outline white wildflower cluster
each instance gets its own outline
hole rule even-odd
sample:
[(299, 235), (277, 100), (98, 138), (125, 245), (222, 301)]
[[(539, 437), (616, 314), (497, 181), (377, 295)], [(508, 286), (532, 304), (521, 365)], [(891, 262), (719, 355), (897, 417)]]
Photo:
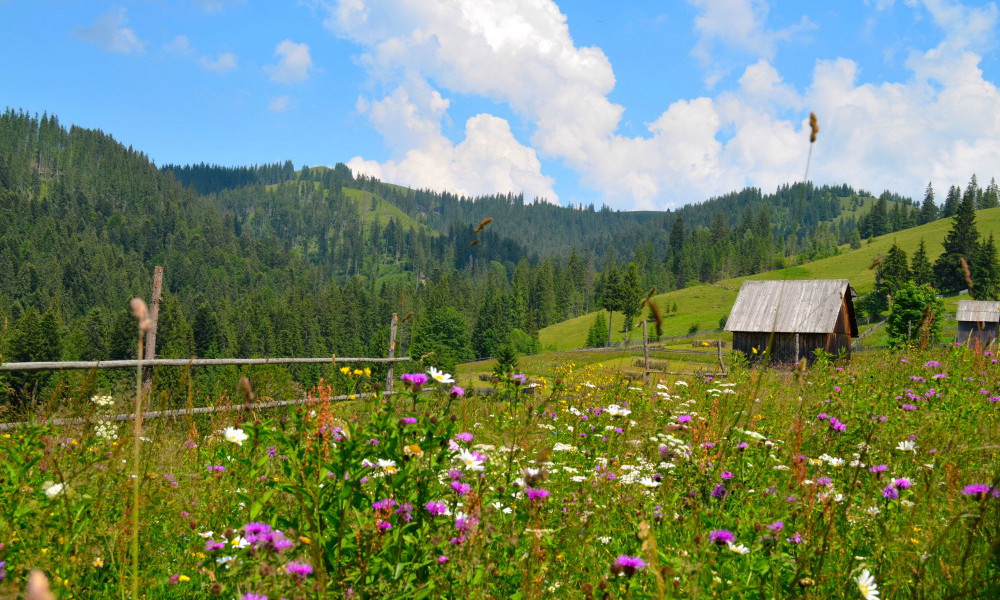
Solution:
[(624, 417), (630, 415), (632, 411), (628, 409), (622, 407), (616, 404), (612, 404), (605, 408), (605, 412), (609, 415), (613, 417)]
[(96, 395), (91, 397), (91, 402), (98, 406), (103, 408), (113, 406), (114, 404), (114, 398), (109, 395)]
[(116, 424), (109, 420), (98, 420), (94, 427), (94, 433), (96, 437), (102, 440), (111, 442), (118, 440), (118, 428)]

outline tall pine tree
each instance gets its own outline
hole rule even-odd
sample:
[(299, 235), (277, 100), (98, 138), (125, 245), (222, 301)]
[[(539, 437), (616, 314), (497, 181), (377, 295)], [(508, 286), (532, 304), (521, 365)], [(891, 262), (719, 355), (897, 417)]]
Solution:
[(944, 251), (934, 264), (934, 271), (936, 287), (941, 292), (946, 294), (955, 293), (968, 287), (961, 262), (963, 258), (970, 265), (978, 249), (978, 242), (979, 236), (975, 222), (974, 194), (965, 194), (953, 217), (953, 225), (944, 242)]

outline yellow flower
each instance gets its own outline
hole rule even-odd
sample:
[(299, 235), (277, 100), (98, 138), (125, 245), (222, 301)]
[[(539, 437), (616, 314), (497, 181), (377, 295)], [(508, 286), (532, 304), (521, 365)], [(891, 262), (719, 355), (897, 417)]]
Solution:
[(368, 367), (366, 367), (365, 366), (364, 371), (365, 376), (370, 376), (371, 374), (371, 369)]
[(190, 577), (185, 575), (179, 575), (178, 580), (180, 582), (186, 582), (190, 581)]
[(353, 371), (353, 374), (356, 376), (360, 376), (364, 374), (365, 374), (363, 369), (358, 368)]
[(351, 371), (350, 367), (345, 366), (345, 367), (340, 368), (340, 372), (345, 375), (349, 375)]
[(104, 562), (102, 557), (96, 557), (92, 562), (92, 566), (96, 568), (99, 568), (104, 566)]
[(406, 446), (404, 448), (404, 454), (410, 456), (414, 456), (418, 457), (422, 456), (424, 452), (421, 447), (417, 443), (412, 445)]
[(310, 538), (304, 536), (300, 536), (299, 541), (300, 539), (300, 542), (307, 545), (311, 545), (311, 542)]

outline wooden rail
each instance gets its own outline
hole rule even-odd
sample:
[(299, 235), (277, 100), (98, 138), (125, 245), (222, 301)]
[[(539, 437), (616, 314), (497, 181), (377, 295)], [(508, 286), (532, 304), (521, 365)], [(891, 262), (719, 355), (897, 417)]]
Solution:
[(311, 358), (282, 358), (269, 358), (173, 359), (133, 360), (34, 362), (16, 362), (0, 363), (0, 372), (7, 371), (78, 370), (109, 369), (168, 366), (207, 366), (317, 364), (350, 363), (393, 363), (411, 361), (410, 357), (375, 358), (365, 357), (333, 357)]
[[(212, 406), (144, 412), (142, 416), (143, 420), (175, 416), (186, 416), (219, 412), (224, 412), (273, 408), (322, 402), (315, 398), (304, 398), (290, 401), (276, 401), (252, 404), (236, 404), (224, 406)], [(109, 421), (122, 422), (134, 420), (135, 413), (125, 413), (112, 415), (98, 416), (89, 419), (81, 417), (69, 418), (60, 418), (40, 421), (48, 424), (57, 425), (81, 424), (86, 422)], [(329, 400), (342, 401), (374, 397), (375, 393), (362, 393), (353, 395), (342, 395), (329, 398)], [(12, 430), (33, 423), (30, 421), (0, 423), (0, 431)], [(397, 393), (383, 393), (383, 396)]]

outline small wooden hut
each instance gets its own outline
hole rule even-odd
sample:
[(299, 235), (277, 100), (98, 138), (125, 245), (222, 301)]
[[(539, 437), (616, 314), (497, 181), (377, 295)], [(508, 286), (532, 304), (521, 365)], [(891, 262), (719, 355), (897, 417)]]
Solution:
[(983, 348), (997, 342), (1000, 328), (1000, 302), (990, 301), (960, 300), (958, 304), (956, 319), (958, 323), (958, 342)]
[(741, 351), (751, 359), (761, 356), (771, 343), (771, 360), (790, 363), (805, 357), (810, 361), (815, 359), (815, 351), (821, 349), (832, 355), (850, 355), (851, 339), (859, 335), (853, 300), (856, 295), (846, 279), (834, 280), (744, 281), (727, 321), (725, 329), (733, 333), (733, 349)]

